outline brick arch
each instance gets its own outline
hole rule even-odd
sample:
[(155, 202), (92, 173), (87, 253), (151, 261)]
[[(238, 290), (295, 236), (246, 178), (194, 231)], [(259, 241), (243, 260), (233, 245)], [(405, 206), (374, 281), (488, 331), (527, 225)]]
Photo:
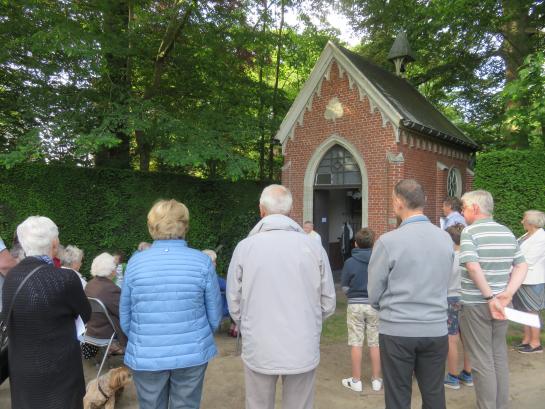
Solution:
[(346, 149), (351, 154), (358, 165), (361, 174), (362, 212), (362, 227), (368, 226), (368, 178), (366, 166), (362, 156), (356, 147), (346, 139), (337, 134), (333, 134), (319, 145), (315, 150), (308, 162), (304, 178), (303, 201), (303, 220), (313, 220), (313, 215), (314, 183), (316, 172), (321, 161), (324, 156), (333, 146), (338, 145)]

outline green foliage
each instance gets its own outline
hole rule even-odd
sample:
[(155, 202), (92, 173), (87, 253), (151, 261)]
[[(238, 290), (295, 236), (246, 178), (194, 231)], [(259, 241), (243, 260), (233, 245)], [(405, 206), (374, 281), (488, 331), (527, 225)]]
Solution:
[[(15, 2), (0, 2), (0, 14), (3, 18), (0, 35), (0, 167), (39, 159), (86, 166), (102, 166), (175, 171), (205, 178), (254, 179), (268, 172), (260, 172), (259, 156), (272, 150), (271, 141), (282, 118), (305, 80), (327, 40), (334, 37), (332, 32), (315, 28), (307, 19), (299, 30), (284, 25), (280, 47), (282, 56), (278, 91), (274, 93), (276, 52), (278, 48), (279, 8), (286, 3), (279, 0), (265, 2), (221, 0), (210, 2), (199, 2), (177, 34), (168, 37), (174, 40), (161, 66), (156, 63), (161, 57), (158, 51), (172, 22), (187, 11), (189, 2), (150, 0), (97, 0), (92, 2), (40, 1), (22, 0)], [(278, 175), (281, 161), (276, 158), (271, 174)], [(38, 141), (27, 138), (28, 134), (39, 135)]]
[(533, 209), (545, 211), (545, 158), (545, 152), (538, 150), (506, 150), (501, 151), (482, 153), (477, 156), (476, 174), (474, 184), (475, 188), (487, 190), (493, 195), (495, 203), (494, 215), (497, 220), (511, 228), (518, 237), (524, 232), (520, 222), (525, 211)]
[[(387, 55), (399, 30), (406, 30), (411, 47), (417, 60), (407, 65), (407, 78), (427, 97), (442, 109), (447, 116), (487, 149), (502, 148), (513, 144), (508, 135), (502, 135), (500, 131), (505, 104), (500, 94), (506, 83), (510, 82), (526, 56), (543, 48), (545, 38), (542, 33), (545, 26), (545, 3), (541, 0), (436, 0), (432, 1), (412, 0), (338, 0), (339, 6), (352, 24), (353, 28), (362, 34), (361, 52), (391, 70), (392, 65), (387, 59)], [(519, 140), (519, 147), (526, 145)]]
[(507, 84), (502, 93), (505, 103), (512, 102), (508, 106), (505, 114), (504, 125), (512, 130), (528, 134), (531, 146), (544, 148), (545, 144), (545, 53), (541, 51), (530, 55), (526, 58), (525, 63), (518, 72), (517, 78), (511, 82)]
[(102, 251), (122, 250), (129, 255), (133, 253), (140, 241), (151, 241), (146, 224), (147, 213), (156, 200), (174, 198), (186, 204), (190, 212), (190, 227), (187, 239), (190, 246), (198, 249), (222, 247), (219, 253), (218, 272), (226, 273), (228, 263), (235, 245), (246, 236), (258, 219), (258, 199), (262, 186), (253, 182), (204, 181), (189, 177), (163, 173), (146, 173), (109, 169), (98, 170), (72, 167), (36, 165), (21, 165), (0, 172), (0, 234), (8, 246), (17, 225), (30, 215), (43, 215), (49, 217), (59, 226), (61, 244), (73, 244), (85, 250), (83, 273), (87, 273), (92, 259)]

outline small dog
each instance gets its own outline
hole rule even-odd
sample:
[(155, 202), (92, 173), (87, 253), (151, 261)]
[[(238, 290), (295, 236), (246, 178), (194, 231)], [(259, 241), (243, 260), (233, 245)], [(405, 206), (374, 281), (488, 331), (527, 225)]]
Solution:
[(124, 387), (132, 381), (132, 376), (130, 371), (126, 366), (112, 369), (97, 379), (94, 379), (87, 384), (85, 396), (83, 402), (84, 409), (97, 409), (101, 408), (108, 409), (114, 409), (116, 400), (122, 392)]

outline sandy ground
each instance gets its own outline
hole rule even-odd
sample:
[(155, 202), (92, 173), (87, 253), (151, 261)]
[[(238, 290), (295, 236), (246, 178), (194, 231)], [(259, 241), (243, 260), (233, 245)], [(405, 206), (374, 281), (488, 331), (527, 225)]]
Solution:
[[(335, 408), (352, 409), (384, 408), (383, 392), (372, 392), (369, 381), (369, 371), (364, 358), (363, 374), (365, 382), (363, 393), (355, 393), (342, 387), (339, 380), (350, 375), (349, 349), (345, 344), (336, 343), (322, 346), (322, 359), (318, 370), (315, 409), (331, 409)], [(240, 409), (244, 407), (244, 382), (242, 362), (235, 352), (236, 341), (223, 333), (217, 336), (220, 355), (210, 363), (206, 376), (202, 405), (202, 409)], [(545, 407), (545, 354), (523, 355), (510, 350), (509, 354), (511, 378), (511, 408), (516, 409), (536, 409)], [(475, 407), (473, 388), (463, 387), (459, 391), (446, 390), (448, 409), (466, 409)], [(130, 385), (124, 392), (116, 407), (120, 409), (134, 409), (138, 408), (134, 386)], [(0, 409), (10, 409), (9, 383), (5, 382), (0, 388)], [(85, 378), (89, 380), (96, 376), (97, 369), (92, 362), (85, 361)], [(416, 382), (413, 388), (413, 401), (412, 408), (421, 408), (421, 401)], [(121, 364), (120, 358), (116, 357), (107, 361), (111, 368)], [(277, 393), (277, 408), (281, 408), (281, 386), (279, 382)]]

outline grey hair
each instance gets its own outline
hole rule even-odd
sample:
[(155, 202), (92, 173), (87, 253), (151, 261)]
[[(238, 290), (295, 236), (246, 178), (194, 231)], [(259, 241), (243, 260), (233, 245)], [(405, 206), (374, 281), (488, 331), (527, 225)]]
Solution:
[(59, 252), (59, 258), (61, 261), (62, 266), (67, 267), (71, 267), (75, 263), (81, 263), (83, 259), (84, 254), (83, 250), (82, 250), (77, 247), (73, 245), (67, 245), (63, 250)]
[(462, 198), (462, 202), (467, 205), (476, 204), (479, 208), (481, 212), (491, 217), (494, 212), (494, 199), (490, 193), (485, 190), (474, 190), (463, 194)]
[(51, 251), (53, 241), (58, 239), (58, 228), (52, 220), (46, 217), (40, 216), (31, 216), (17, 226), (17, 237), (26, 256), (38, 256), (49, 255)]
[(97, 277), (107, 277), (111, 275), (116, 269), (117, 265), (114, 258), (111, 254), (104, 252), (106, 253), (102, 253), (96, 257), (94, 259), (91, 266), (91, 275)]
[(542, 212), (537, 210), (529, 210), (524, 213), (524, 219), (525, 219), (527, 223), (538, 228), (543, 228), (545, 225), (545, 213)]
[(267, 214), (277, 214), (288, 215), (291, 210), (293, 201), (291, 192), (285, 186), (274, 184), (266, 187), (262, 192), (259, 203), (263, 207)]
[(492, 216), (494, 209), (494, 201), (492, 196), (490, 192), (483, 190), (476, 190), (474, 191), (466, 192), (461, 199), (465, 205), (470, 204), (468, 205), (477, 204), (481, 212), (481, 213)]

